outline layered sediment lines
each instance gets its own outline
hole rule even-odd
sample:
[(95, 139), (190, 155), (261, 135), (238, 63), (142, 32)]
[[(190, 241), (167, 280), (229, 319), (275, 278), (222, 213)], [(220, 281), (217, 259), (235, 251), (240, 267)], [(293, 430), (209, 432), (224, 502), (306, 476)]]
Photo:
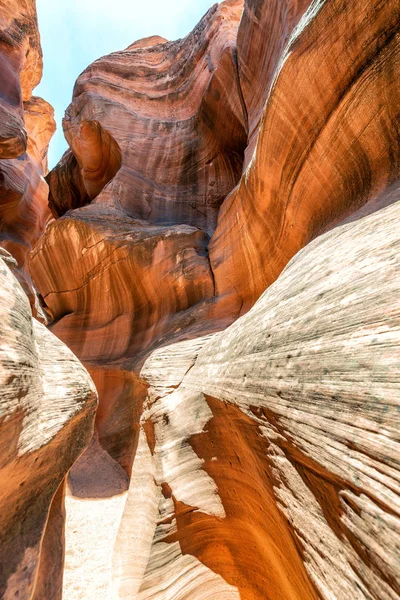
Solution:
[(28, 299), (10, 269), (13, 259), (3, 252), (0, 262), (0, 283), (2, 292), (0, 307), (0, 479), (1, 483), (0, 498), (1, 516), (0, 525), (0, 596), (5, 599), (12, 598), (30, 599), (61, 598), (63, 562), (63, 505), (64, 481), (69, 469), (89, 442), (92, 432), (97, 399), (95, 388), (84, 368), (69, 349), (32, 316)]
[(18, 264), (16, 275), (30, 298), (35, 314), (45, 320), (38, 304), (27, 267), (27, 257), (36, 242), (42, 234), (51, 215), (48, 205), (48, 187), (43, 178), (47, 171), (47, 151), (50, 140), (55, 130), (54, 111), (48, 103), (41, 99), (32, 95), (33, 90), (40, 81), (42, 74), (42, 54), (36, 14), (36, 6), (34, 0), (24, 0), (20, 2), (13, 0), (1, 0), (0, 5), (0, 93), (0, 245), (12, 254)]
[[(213, 7), (189, 36), (176, 42), (150, 37), (95, 62), (79, 77), (63, 124), (70, 149), (47, 178), (50, 187), (49, 206), (54, 218), (30, 256), (30, 270), (52, 324), (51, 329), (83, 361), (96, 383), (100, 400), (96, 418), (96, 440), (72, 474), (69, 527), (86, 519), (89, 533), (109, 510), (114, 520), (101, 534), (108, 547), (102, 558), (90, 540), (71, 535), (65, 593), (72, 598), (84, 597), (87, 588), (98, 598), (179, 600), (184, 598), (305, 599), (393, 600), (398, 596), (399, 456), (399, 238), (398, 234), (400, 159), (398, 132), (399, 93), (399, 11), (396, 1), (358, 0), (228, 1)], [(97, 477), (88, 464), (98, 470), (99, 481), (115, 481), (98, 505), (78, 496)], [(100, 585), (82, 568), (75, 587), (70, 579), (73, 567), (90, 557), (100, 575)]]
[[(170, 42), (157, 38), (142, 40), (123, 51), (114, 53), (95, 62), (79, 77), (75, 86), (73, 101), (65, 114), (64, 131), (76, 161), (68, 155), (51, 176), (50, 183), (54, 212), (76, 207), (80, 195), (81, 205), (94, 198), (96, 203), (117, 206), (133, 217), (166, 224), (185, 224), (200, 227), (210, 234), (214, 229), (220, 204), (239, 180), (246, 141), (246, 116), (239, 81), (236, 57), (236, 36), (243, 5), (239, 0), (230, 0), (212, 8), (192, 33), (182, 40)], [(74, 182), (72, 191), (57, 184), (68, 177)], [(117, 175), (100, 194), (112, 175)], [(79, 187), (75, 182), (80, 175)]]
[[(224, 202), (220, 210), (218, 225), (210, 244), (210, 255), (218, 295), (231, 294), (244, 313), (277, 277), (292, 256), (316, 236), (376, 197), (399, 177), (398, 107), (400, 103), (399, 68), (399, 37), (400, 15), (397, 2), (330, 0), (323, 2), (313, 2), (298, 24), (278, 62), (260, 126), (255, 153), (238, 187)], [(258, 11), (269, 11), (271, 3), (258, 2)]]
[[(394, 599), (400, 592), (398, 577), (399, 557), (396, 537), (400, 523), (399, 482), (400, 453), (399, 418), (400, 381), (399, 358), (400, 313), (399, 238), (400, 196), (396, 204), (323, 235), (297, 254), (274, 284), (262, 296), (250, 312), (226, 330), (207, 339), (173, 345), (153, 353), (141, 373), (150, 385), (147, 408), (142, 418), (143, 454), (147, 456), (146, 472), (154, 475), (137, 480), (131, 489), (116, 548), (116, 580), (122, 591), (120, 598), (174, 598), (178, 590), (198, 586), (192, 597), (213, 598), (212, 587), (193, 570), (183, 573), (184, 558), (196, 559), (237, 589), (241, 598), (364, 598)], [(149, 504), (145, 512), (149, 518), (134, 539), (129, 528), (139, 515), (138, 489)], [(150, 557), (140, 574), (136, 552)]]
[(32, 95), (32, 91), (40, 81), (42, 73), (42, 54), (38, 29), (35, 0), (1, 0), (0, 7), (0, 28), (1, 32), (0, 51), (1, 94), (0, 103), (0, 159), (19, 157), (26, 150), (27, 144), (27, 134), (24, 126), (23, 101), (29, 101)]
[(93, 382), (80, 362), (65, 345), (45, 328), (34, 316), (46, 320), (38, 302), (27, 267), (27, 255), (41, 235), (51, 214), (48, 205), (48, 187), (43, 177), (47, 170), (47, 148), (55, 127), (52, 107), (42, 99), (32, 96), (33, 88), (41, 81), (42, 59), (34, 0), (0, 0), (0, 336), (0, 597), (5, 600), (61, 600), (64, 564), (64, 550), (65, 488), (68, 471), (90, 441), (93, 432), (97, 398)]

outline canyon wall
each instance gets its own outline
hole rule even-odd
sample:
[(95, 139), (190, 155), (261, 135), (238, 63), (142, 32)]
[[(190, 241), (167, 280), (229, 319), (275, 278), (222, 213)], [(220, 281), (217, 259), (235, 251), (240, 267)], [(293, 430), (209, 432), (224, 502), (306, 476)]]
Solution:
[(40, 81), (42, 74), (42, 53), (38, 28), (35, 0), (0, 0), (0, 69), (1, 79), (0, 112), (0, 246), (9, 251), (17, 261), (18, 267), (16, 275), (30, 299), (34, 313), (45, 323), (46, 319), (41, 309), (32, 285), (27, 263), (29, 253), (43, 232), (47, 221), (52, 217), (48, 205), (48, 187), (44, 179), (47, 169), (47, 148), (55, 129), (54, 112), (51, 106), (43, 99), (33, 96), (33, 91)]
[(82, 365), (69, 349), (35, 318), (46, 321), (46, 316), (41, 308), (27, 268), (27, 255), (43, 232), (51, 213), (48, 206), (48, 186), (43, 177), (47, 170), (47, 147), (55, 128), (53, 110), (47, 102), (31, 94), (40, 80), (42, 71), (42, 56), (34, 1), (0, 0), (0, 316), (0, 597), (5, 600), (57, 600), (62, 598), (64, 555), (65, 483), (69, 469), (89, 443), (92, 435), (97, 396), (93, 383)]
[[(35, 321), (32, 333), (23, 330), (22, 339), (60, 338), (83, 363), (83, 368), (58, 340), (44, 358), (63, 364), (60, 373), (67, 383), (57, 397), (64, 403), (58, 420), (60, 465), (42, 462), (51, 481), (34, 536), (43, 536), (45, 514), (49, 530), (35, 559), (35, 584), (18, 575), (9, 589), (36, 589), (36, 598), (57, 598), (61, 588), (63, 509), (66, 501), (67, 521), (63, 600), (98, 600), (259, 599), (394, 600), (400, 596), (399, 401), (400, 397), (399, 210), (400, 9), (397, 0), (229, 0), (213, 6), (190, 34), (174, 43), (154, 35), (92, 63), (79, 77), (62, 125), (70, 148), (46, 178), (46, 150), (53, 127), (50, 108), (32, 95), (22, 56), (27, 30), (32, 49), (26, 64), (40, 65), (40, 49), (33, 4), (4, 1), (5, 26), (13, 32), (0, 47), (9, 83), (0, 105), (9, 116), (0, 169), (15, 169), (33, 185), (4, 189), (1, 198), (3, 245), (19, 263), (15, 272), (30, 295), (34, 314), (47, 322), (50, 332)], [(13, 278), (11, 287), (25, 307), (14, 321), (11, 303), (7, 309), (14, 334), (23, 320), (32, 321), (23, 293)], [(90, 372), (99, 394), (94, 436), (86, 453), (78, 457), (91, 438), (96, 395), (84, 367)], [(45, 401), (39, 421), (54, 423)], [(51, 555), (57, 556), (53, 573), (46, 575)], [(40, 444), (51, 455), (53, 447), (46, 437)], [(14, 399), (13, 378), (3, 383)], [(77, 457), (66, 486), (60, 483)], [(39, 183), (21, 165), (35, 169)]]

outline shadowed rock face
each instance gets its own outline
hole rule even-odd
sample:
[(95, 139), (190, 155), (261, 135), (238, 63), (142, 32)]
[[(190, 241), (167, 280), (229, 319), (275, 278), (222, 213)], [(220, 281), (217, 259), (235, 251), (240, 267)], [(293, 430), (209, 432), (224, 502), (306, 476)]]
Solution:
[[(75, 537), (67, 564), (69, 600), (81, 600), (88, 588), (95, 599), (170, 600), (200, 598), (394, 600), (398, 595), (396, 529), (399, 525), (398, 452), (399, 345), (399, 180), (399, 13), (397, 1), (359, 0), (249, 0), (216, 4), (189, 36), (175, 43), (151, 37), (95, 62), (79, 78), (63, 124), (70, 149), (48, 176), (52, 221), (30, 256), (30, 270), (52, 320), (51, 330), (83, 360), (98, 388), (100, 400), (96, 418), (97, 440), (72, 474), (72, 481), (106, 481), (124, 470), (131, 482), (118, 480), (126, 499), (98, 496), (88, 532), (112, 515), (101, 537), (108, 542), (103, 560)], [(72, 565), (93, 555), (90, 569), (102, 573), (97, 585), (91, 573), (71, 590)], [(71, 524), (91, 519), (87, 495), (70, 498)]]
[[(15, 598), (40, 600), (61, 598), (63, 556), (63, 481), (69, 469), (90, 440), (96, 406), (96, 392), (88, 374), (70, 350), (32, 316), (28, 299), (4, 260), (0, 258), (0, 284), (2, 292), (0, 306), (0, 504), (1, 509), (0, 530), (0, 597), (7, 599)], [(3, 251), (5, 260), (12, 261)]]

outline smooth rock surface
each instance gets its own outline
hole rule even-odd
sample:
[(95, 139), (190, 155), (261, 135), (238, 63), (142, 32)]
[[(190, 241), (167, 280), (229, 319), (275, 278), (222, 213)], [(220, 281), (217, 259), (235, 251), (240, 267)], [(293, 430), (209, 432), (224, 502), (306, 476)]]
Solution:
[[(69, 469), (90, 440), (97, 401), (96, 392), (90, 377), (71, 351), (32, 316), (28, 299), (4, 260), (0, 259), (0, 400), (0, 505), (1, 509), (0, 528), (0, 596), (6, 600), (13, 598), (43, 600), (61, 598), (63, 525), (62, 520), (62, 490), (55, 496)], [(58, 571), (52, 576), (52, 569), (58, 560)]]
[[(57, 215), (95, 199), (96, 204), (115, 205), (132, 217), (165, 224), (185, 224), (203, 228), (209, 235), (214, 229), (220, 204), (239, 180), (247, 137), (246, 115), (240, 87), (236, 57), (236, 37), (242, 10), (242, 0), (229, 0), (213, 6), (191, 34), (182, 40), (171, 42), (158, 38), (143, 39), (124, 50), (99, 59), (84, 71), (75, 84), (73, 100), (64, 118), (64, 129), (74, 157), (68, 154), (49, 177), (53, 212)], [(68, 180), (72, 183), (69, 190), (65, 184)]]
[[(134, 467), (142, 473), (133, 478), (116, 546), (114, 576), (120, 598), (214, 598), (217, 582), (209, 583), (214, 573), (234, 588), (225, 597), (272, 599), (278, 598), (393, 599), (398, 597), (400, 502), (399, 497), (400, 438), (399, 431), (400, 373), (400, 272), (399, 203), (326, 234), (302, 250), (250, 311), (227, 330), (209, 337), (170, 346), (152, 353), (141, 373), (150, 386), (142, 424), (141, 444)], [(189, 558), (198, 560), (209, 569), (203, 572), (183, 565)]]
[[(245, 313), (264, 291), (277, 277), (292, 257), (311, 240), (377, 197), (400, 176), (398, 121), (398, 108), (400, 104), (399, 41), (400, 13), (397, 1), (363, 0), (314, 0), (304, 14), (279, 57), (261, 121), (255, 153), (237, 188), (224, 202), (219, 213), (218, 225), (209, 247), (211, 264), (215, 278), (217, 295), (230, 295), (233, 311), (240, 309)], [(248, 2), (249, 6), (257, 7), (261, 19), (267, 18), (264, 14), (274, 2)], [(258, 39), (258, 29), (251, 26), (248, 33)], [(252, 57), (251, 53), (243, 53), (244, 59)], [(258, 103), (256, 92), (252, 97)]]

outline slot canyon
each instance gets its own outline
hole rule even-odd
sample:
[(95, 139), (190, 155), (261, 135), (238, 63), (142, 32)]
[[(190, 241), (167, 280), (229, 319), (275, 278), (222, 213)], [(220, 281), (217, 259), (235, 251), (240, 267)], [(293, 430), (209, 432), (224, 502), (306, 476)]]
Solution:
[(61, 126), (69, 148), (49, 170), (48, 148), (56, 127), (52, 105), (33, 93), (42, 78), (44, 62), (35, 0), (0, 0), (0, 599), (9, 600), (400, 600), (400, 0), (225, 0), (212, 6), (187, 37), (172, 42), (157, 35), (134, 42), (92, 62), (77, 79)]

